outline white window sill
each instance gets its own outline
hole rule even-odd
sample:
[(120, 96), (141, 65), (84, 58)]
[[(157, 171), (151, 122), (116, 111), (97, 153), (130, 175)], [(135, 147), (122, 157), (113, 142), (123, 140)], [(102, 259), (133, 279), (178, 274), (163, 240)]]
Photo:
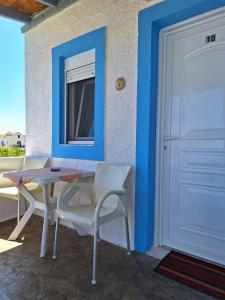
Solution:
[(94, 146), (95, 144), (95, 142), (93, 141), (69, 141), (67, 142), (69, 145), (82, 146)]

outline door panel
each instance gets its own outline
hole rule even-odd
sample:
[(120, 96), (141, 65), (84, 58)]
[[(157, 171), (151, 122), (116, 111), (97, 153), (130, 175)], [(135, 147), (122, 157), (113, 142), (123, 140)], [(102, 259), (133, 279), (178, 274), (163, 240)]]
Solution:
[(183, 64), (181, 71), (183, 75), (181, 103), (181, 137), (207, 138), (223, 137), (225, 132), (225, 120), (224, 116), (225, 112), (224, 93), (224, 76), (225, 56), (225, 46), (224, 42), (215, 42), (208, 46), (204, 46), (196, 51), (196, 50), (180, 59), (182, 60)]
[[(166, 72), (166, 84), (164, 143), (165, 148), (164, 155), (164, 173), (162, 185), (163, 193), (163, 244), (225, 265), (225, 19), (217, 18), (200, 24), (196, 23), (178, 32), (171, 32), (167, 37)], [(207, 37), (215, 35), (215, 41), (208, 43)]]
[[(204, 236), (208, 236), (212, 238), (217, 238), (225, 241), (224, 218), (224, 212), (215, 210), (215, 206), (220, 207), (223, 203), (225, 195), (224, 189), (220, 189), (212, 187), (201, 186), (192, 184), (181, 184), (181, 228), (191, 233), (196, 233)], [(204, 210), (201, 208), (204, 207)]]

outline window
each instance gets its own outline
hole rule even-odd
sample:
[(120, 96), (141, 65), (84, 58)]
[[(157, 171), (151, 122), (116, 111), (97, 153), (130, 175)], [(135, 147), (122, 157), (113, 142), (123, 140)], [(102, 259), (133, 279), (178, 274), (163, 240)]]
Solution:
[(94, 100), (95, 82), (95, 78), (79, 81), (67, 84), (67, 143), (85, 142), (94, 142)]
[(65, 62), (66, 92), (66, 143), (70, 144), (81, 145), (94, 145), (94, 113), (95, 91), (95, 50), (91, 50), (67, 59)]
[(105, 28), (103, 27), (76, 38), (60, 45), (52, 49), (52, 157), (71, 158), (93, 160), (104, 160), (104, 113), (105, 73)]

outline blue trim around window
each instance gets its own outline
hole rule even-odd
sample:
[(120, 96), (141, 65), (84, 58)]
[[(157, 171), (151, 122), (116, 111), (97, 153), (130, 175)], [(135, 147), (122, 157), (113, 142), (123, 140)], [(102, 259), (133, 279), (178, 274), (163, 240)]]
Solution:
[(139, 14), (138, 66), (138, 80), (137, 109), (136, 164), (136, 195), (135, 218), (135, 249), (140, 252), (145, 252), (149, 250), (153, 244), (154, 234), (154, 212), (155, 190), (155, 172), (156, 126), (156, 117), (158, 77), (158, 57), (159, 31), (163, 28), (187, 19), (220, 7), (225, 6), (225, 0), (166, 0), (163, 2), (143, 10)]
[[(90, 160), (104, 160), (104, 93), (105, 71), (105, 28), (100, 28), (56, 47), (52, 49), (52, 127), (52, 157), (70, 158)], [(96, 61), (95, 90), (94, 126), (95, 140), (95, 146), (85, 146), (69, 145), (64, 143), (65, 127), (65, 95), (64, 60), (67, 58), (86, 51), (91, 49), (95, 49)]]

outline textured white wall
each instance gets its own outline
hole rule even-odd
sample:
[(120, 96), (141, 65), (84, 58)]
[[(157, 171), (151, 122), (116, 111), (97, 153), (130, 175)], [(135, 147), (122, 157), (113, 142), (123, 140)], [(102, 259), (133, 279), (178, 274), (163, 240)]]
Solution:
[[(160, 1), (130, 0), (80, 0), (60, 13), (48, 19), (41, 24), (26, 33), (26, 117), (27, 155), (51, 155), (51, 108), (52, 90), (51, 48), (105, 25), (107, 31), (106, 46), (106, 67), (105, 90), (105, 161), (109, 162), (135, 165), (136, 103), (137, 73), (138, 14), (138, 12), (144, 8)], [(106, 225), (102, 231), (103, 239), (125, 246), (123, 222), (118, 221)], [(78, 160), (55, 159), (53, 164), (94, 169), (97, 162)], [(134, 194), (135, 177), (133, 173), (128, 184), (132, 236), (133, 238)], [(115, 89), (115, 79), (123, 75), (126, 80), (126, 88), (119, 92)]]

